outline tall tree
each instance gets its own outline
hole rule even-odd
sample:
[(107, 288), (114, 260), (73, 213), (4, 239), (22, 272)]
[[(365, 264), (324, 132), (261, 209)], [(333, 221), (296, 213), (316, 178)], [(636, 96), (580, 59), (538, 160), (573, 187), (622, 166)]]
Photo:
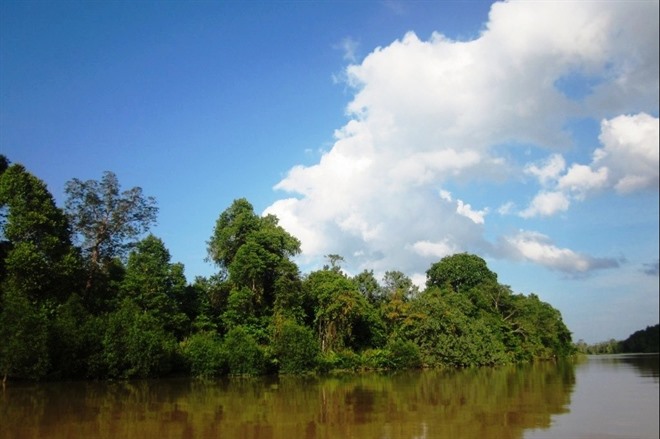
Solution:
[(359, 292), (356, 283), (342, 273), (332, 268), (326, 268), (311, 273), (304, 281), (304, 286), (307, 290), (314, 303), (315, 325), (321, 349), (324, 352), (331, 351), (363, 343), (362, 338), (369, 338), (370, 334), (355, 334), (354, 330), (359, 327), (366, 329), (363, 323), (369, 320), (371, 307), (366, 298)]
[(185, 294), (186, 283), (181, 264), (170, 263), (171, 256), (162, 240), (153, 235), (149, 235), (138, 243), (135, 248), (129, 255), (124, 278), (121, 284), (122, 295), (132, 301), (143, 311), (150, 313), (168, 330), (178, 336), (182, 336), (187, 324), (187, 317), (180, 311), (179, 304)]
[(448, 286), (456, 292), (461, 292), (466, 291), (484, 282), (497, 282), (497, 275), (488, 268), (486, 262), (478, 256), (466, 253), (461, 253), (445, 257), (438, 262), (433, 264), (427, 272), (427, 287), (435, 286), (444, 288)]
[(104, 173), (100, 181), (93, 180), (83, 181), (74, 178), (66, 184), (65, 191), (67, 195), (65, 210), (70, 219), (74, 231), (82, 241), (82, 248), (91, 267), (86, 290), (91, 289), (93, 278), (100, 265), (118, 257), (123, 257), (138, 237), (149, 230), (150, 226), (155, 223), (158, 210), (154, 197), (144, 197), (141, 187), (134, 187), (121, 193), (119, 182), (115, 174), (109, 171)]
[(79, 261), (76, 250), (71, 244), (68, 223), (63, 212), (57, 208), (51, 195), (43, 182), (28, 172), (19, 164), (9, 165), (5, 157), (0, 157), (0, 191), (0, 206), (4, 220), (0, 224), (1, 253), (0, 268), (0, 372), (3, 377), (39, 378), (45, 375), (49, 364), (47, 316), (75, 289), (75, 282)]
[(71, 293), (72, 285), (79, 263), (76, 251), (71, 243), (69, 226), (66, 216), (56, 205), (52, 196), (43, 182), (31, 174), (21, 164), (12, 164), (0, 175), (0, 204), (6, 217), (1, 225), (0, 234), (3, 240), (0, 279), (5, 287), (18, 291), (31, 300), (40, 300), (49, 298), (60, 299)]
[(212, 238), (207, 242), (208, 248), (208, 255), (209, 259), (217, 264), (221, 270), (226, 273), (230, 265), (241, 246), (245, 244), (250, 234), (259, 229), (259, 218), (254, 212), (253, 206), (245, 199), (241, 198), (234, 201), (230, 207), (221, 213), (216, 223)]
[(241, 297), (241, 309), (245, 309), (245, 292), (249, 290), (255, 312), (263, 314), (272, 310), (276, 293), (282, 294), (280, 302), (291, 302), (292, 298), (284, 296), (289, 292), (283, 289), (296, 286), (297, 270), (292, 268), (290, 259), (300, 251), (300, 242), (281, 227), (274, 215), (259, 216), (255, 214), (252, 206), (246, 199), (239, 199), (234, 201), (230, 207), (221, 213), (211, 238), (208, 242), (208, 257), (217, 264), (221, 271), (221, 275), (228, 276), (228, 281), (233, 288), (233, 292)]

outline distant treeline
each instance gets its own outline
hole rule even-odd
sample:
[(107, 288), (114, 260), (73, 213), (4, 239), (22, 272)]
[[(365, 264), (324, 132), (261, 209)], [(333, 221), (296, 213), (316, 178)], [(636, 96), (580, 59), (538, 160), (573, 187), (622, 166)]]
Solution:
[(575, 353), (570, 334), (557, 310), (534, 295), (522, 295), (501, 284), (480, 256), (464, 253), (446, 257), (429, 267), (425, 289), (420, 289), (401, 271), (387, 271), (379, 281), (370, 269), (351, 277), (341, 269), (342, 256), (327, 255), (328, 265), (303, 275), (292, 259), (300, 252), (300, 242), (280, 226), (275, 215), (258, 216), (247, 199), (237, 199), (221, 213), (208, 241), (208, 259), (217, 265), (217, 274), (187, 283), (181, 263), (173, 263), (163, 241), (147, 232), (158, 216), (155, 199), (143, 195), (139, 186), (122, 192), (116, 175), (107, 171), (99, 181), (73, 179), (67, 183), (65, 207), (57, 207), (45, 184), (19, 164), (12, 164), (0, 155), (0, 375), (5, 379), (117, 379), (184, 374), (198, 376), (247, 374), (324, 372), (336, 369), (396, 369), (426, 367), (470, 367), (553, 359)]
[(576, 343), (576, 348), (579, 352), (587, 354), (603, 354), (626, 353), (655, 353), (660, 352), (660, 323), (635, 332), (622, 342), (614, 339), (590, 345), (581, 340)]

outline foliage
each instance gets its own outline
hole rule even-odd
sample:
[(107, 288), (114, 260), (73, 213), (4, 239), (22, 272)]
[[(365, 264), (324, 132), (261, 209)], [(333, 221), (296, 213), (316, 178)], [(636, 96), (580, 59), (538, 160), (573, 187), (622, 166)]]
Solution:
[[(358, 347), (368, 344), (368, 339), (374, 334), (369, 334), (373, 326), (363, 324), (369, 321), (372, 309), (364, 296), (359, 293), (354, 282), (338, 270), (325, 269), (311, 273), (305, 280), (304, 285), (314, 304), (314, 322), (322, 351), (336, 350), (348, 347)], [(354, 331), (359, 326), (362, 330), (359, 336), (354, 336)]]
[(148, 313), (143, 313), (131, 300), (124, 300), (118, 310), (109, 315), (102, 342), (103, 348), (103, 355), (108, 377), (115, 378), (143, 378), (162, 375), (170, 371), (175, 350), (175, 341), (172, 334), (167, 333), (155, 317)]
[(75, 281), (80, 265), (77, 253), (71, 244), (69, 233), (69, 225), (63, 212), (56, 206), (52, 196), (48, 191), (44, 183), (26, 171), (22, 165), (14, 164), (7, 168), (0, 177), (0, 206), (6, 210), (6, 218), (1, 224), (0, 237), (5, 240), (2, 244), (3, 259), (1, 264), (0, 281), (4, 283), (4, 288), (23, 293), (30, 300), (51, 300), (62, 301), (72, 288), (76, 288)]
[(643, 330), (636, 331), (625, 340), (621, 342), (621, 352), (628, 353), (654, 353), (660, 351), (660, 324), (655, 324), (657, 325), (647, 327)]
[(427, 272), (427, 287), (435, 286), (442, 288), (448, 286), (456, 292), (468, 290), (482, 283), (497, 281), (497, 275), (488, 269), (486, 262), (478, 256), (464, 253), (445, 257), (438, 262), (433, 264)]
[(229, 373), (233, 375), (258, 375), (264, 372), (265, 368), (265, 359), (264, 352), (246, 328), (241, 326), (237, 326), (229, 331), (224, 338), (223, 348), (226, 354), (228, 369)]
[[(163, 240), (153, 235), (137, 240), (156, 221), (155, 199), (143, 196), (140, 187), (121, 192), (116, 175), (106, 171), (101, 181), (72, 179), (66, 186), (66, 213), (58, 208), (43, 182), (0, 155), (0, 374), (12, 378), (43, 379), (156, 377), (184, 368), (194, 376), (254, 375), (275, 371), (285, 374), (338, 369), (400, 369), (444, 366), (467, 367), (556, 358), (573, 354), (570, 334), (557, 310), (534, 295), (524, 296), (499, 283), (482, 258), (465, 253), (446, 257), (429, 267), (426, 288), (421, 292), (403, 272), (387, 271), (380, 284), (371, 269), (349, 278), (341, 269), (342, 256), (327, 254), (329, 265), (303, 276), (292, 258), (300, 252), (300, 242), (283, 229), (274, 215), (258, 216), (247, 199), (238, 199), (220, 214), (208, 244), (208, 258), (218, 266), (217, 274), (187, 284), (182, 263), (173, 263)], [(657, 325), (654, 332), (632, 335), (625, 349), (641, 350), (657, 344)]]
[(636, 331), (624, 340), (621, 341), (613, 339), (589, 345), (581, 339), (576, 343), (575, 348), (578, 352), (585, 354), (597, 354), (636, 353), (657, 353), (660, 349), (660, 324), (652, 326), (647, 326), (645, 329)]
[(178, 308), (186, 292), (186, 282), (181, 265), (170, 264), (170, 254), (161, 240), (153, 235), (149, 235), (137, 244), (135, 250), (130, 253), (126, 267), (125, 275), (121, 285), (122, 296), (128, 298), (142, 310), (148, 312), (158, 320), (168, 331), (174, 333), (179, 339), (185, 334), (188, 323), (188, 317)]
[(67, 182), (65, 189), (67, 197), (65, 208), (66, 212), (70, 219), (74, 232), (82, 237), (82, 247), (93, 265), (117, 256), (121, 256), (131, 247), (133, 239), (145, 232), (155, 223), (158, 210), (154, 197), (144, 197), (140, 187), (134, 187), (121, 193), (118, 179), (114, 173), (108, 171), (104, 173), (100, 181), (93, 180), (83, 181), (75, 178)]
[(103, 367), (95, 362), (102, 354), (102, 341), (103, 335), (99, 328), (99, 319), (94, 317), (86, 310), (80, 297), (76, 294), (72, 294), (66, 302), (55, 309), (53, 318), (50, 323), (48, 344), (52, 366), (50, 377), (62, 378), (95, 377)]
[(292, 374), (300, 373), (312, 370), (317, 366), (317, 358), (320, 352), (318, 342), (311, 329), (300, 325), (293, 321), (285, 321), (276, 331), (273, 337), (273, 346), (279, 365), (279, 369), (281, 373)]
[(422, 361), (420, 349), (416, 344), (408, 340), (396, 339), (389, 342), (386, 347), (388, 362), (391, 368), (396, 369), (410, 369), (422, 367)]
[(73, 232), (80, 242), (82, 251), (87, 260), (87, 278), (85, 284), (85, 298), (99, 310), (107, 309), (106, 296), (115, 294), (106, 294), (114, 280), (111, 272), (116, 260), (123, 258), (139, 236), (149, 230), (150, 226), (155, 223), (158, 210), (154, 197), (144, 197), (141, 187), (134, 187), (120, 193), (120, 185), (115, 173), (105, 172), (100, 181), (93, 180), (83, 181), (75, 178), (66, 183), (65, 190), (67, 197), (65, 204), (65, 210), (71, 224)]
[(222, 316), (228, 329), (237, 323), (236, 318), (242, 319), (247, 311), (258, 319), (272, 315), (275, 305), (281, 313), (289, 303), (293, 306), (291, 313), (295, 315), (301, 315), (300, 302), (296, 296), (300, 294), (299, 273), (290, 258), (300, 252), (300, 242), (281, 227), (276, 217), (272, 215), (260, 217), (255, 214), (252, 205), (245, 199), (234, 200), (231, 206), (222, 213), (218, 219), (212, 236), (208, 243), (208, 257), (220, 267), (220, 276), (227, 277), (230, 290), (231, 309), (230, 314)]
[(215, 333), (211, 332), (200, 332), (191, 336), (182, 343), (182, 354), (193, 376), (205, 378), (221, 375), (228, 372), (227, 357), (222, 344)]
[(45, 376), (49, 367), (47, 318), (43, 309), (31, 303), (26, 296), (19, 292), (10, 290), (2, 294), (2, 307), (0, 313), (0, 371), (4, 381), (7, 377), (18, 378), (38, 379)]

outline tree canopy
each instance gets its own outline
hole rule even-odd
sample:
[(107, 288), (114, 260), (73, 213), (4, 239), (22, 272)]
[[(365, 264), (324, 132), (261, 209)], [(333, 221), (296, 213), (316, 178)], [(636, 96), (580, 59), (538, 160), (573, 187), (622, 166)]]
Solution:
[(46, 185), (20, 165), (0, 156), (0, 373), (3, 377), (35, 379), (156, 377), (172, 373), (211, 376), (230, 374), (295, 373), (323, 372), (335, 369), (397, 369), (423, 367), (477, 367), (556, 358), (573, 354), (572, 340), (559, 311), (533, 294), (517, 294), (501, 283), (480, 256), (464, 253), (448, 256), (429, 266), (425, 288), (417, 287), (407, 275), (395, 269), (377, 275), (370, 269), (351, 277), (341, 269), (342, 255), (328, 254), (329, 265), (302, 275), (294, 259), (300, 252), (300, 242), (283, 228), (274, 215), (259, 216), (247, 199), (238, 199), (220, 213), (207, 244), (208, 260), (216, 264), (217, 273), (188, 283), (182, 264), (173, 262), (163, 239), (146, 233), (156, 220), (156, 201), (137, 187), (122, 192), (116, 175), (106, 171), (100, 181), (74, 179), (67, 183), (65, 210), (58, 208)]

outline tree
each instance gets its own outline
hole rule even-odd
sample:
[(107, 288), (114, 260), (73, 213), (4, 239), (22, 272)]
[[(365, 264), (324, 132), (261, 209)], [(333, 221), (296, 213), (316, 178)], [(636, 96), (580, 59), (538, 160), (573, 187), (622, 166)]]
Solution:
[(102, 342), (103, 348), (103, 358), (108, 376), (112, 378), (144, 378), (162, 375), (171, 369), (175, 348), (175, 341), (173, 336), (165, 331), (161, 323), (149, 313), (143, 313), (131, 300), (124, 300), (116, 311), (109, 315)]
[(254, 212), (253, 206), (245, 199), (241, 198), (234, 201), (230, 207), (221, 213), (216, 223), (212, 237), (207, 243), (208, 255), (209, 259), (217, 264), (223, 272), (227, 272), (230, 265), (240, 247), (246, 243), (248, 236), (259, 228), (259, 218)]
[(457, 292), (467, 291), (481, 283), (488, 282), (497, 282), (497, 275), (488, 268), (486, 262), (478, 256), (466, 253), (463, 253), (445, 257), (431, 266), (427, 273), (427, 287), (436, 286), (440, 288), (444, 288), (448, 286)]
[(273, 347), (279, 363), (279, 369), (281, 373), (296, 374), (311, 370), (314, 368), (317, 362), (317, 357), (320, 352), (318, 342), (311, 330), (292, 321), (285, 321), (275, 333), (273, 339)]
[[(282, 289), (287, 286), (296, 286), (292, 276), (297, 276), (297, 270), (292, 270), (290, 258), (300, 253), (300, 242), (281, 227), (275, 215), (258, 216), (254, 213), (252, 205), (243, 198), (234, 201), (230, 207), (221, 213), (211, 238), (208, 242), (208, 255), (219, 267), (223, 276), (228, 276), (228, 280), (234, 290), (250, 290), (255, 313), (261, 316), (271, 313), (274, 305), (276, 292), (286, 294)], [(291, 302), (291, 298), (283, 298), (283, 302)]]
[(177, 264), (170, 264), (171, 257), (162, 240), (153, 235), (149, 235), (137, 244), (135, 248), (129, 255), (124, 278), (121, 285), (122, 295), (130, 299), (142, 310), (150, 313), (170, 331), (175, 333), (181, 339), (186, 325), (187, 318), (179, 309), (178, 302), (185, 293), (186, 283), (182, 268)]
[(657, 324), (653, 326), (648, 326), (643, 330), (636, 331), (625, 340), (620, 343), (621, 348), (621, 352), (644, 353), (656, 353), (660, 348), (660, 325)]
[(155, 223), (158, 210), (154, 197), (144, 197), (141, 187), (134, 187), (120, 193), (120, 184), (115, 174), (107, 170), (100, 181), (93, 180), (83, 181), (74, 178), (66, 184), (65, 190), (67, 197), (65, 209), (75, 233), (81, 239), (83, 252), (88, 258), (90, 270), (86, 290), (91, 290), (94, 275), (100, 266), (117, 257), (123, 257), (133, 245), (136, 238), (147, 231)]
[[(312, 272), (304, 282), (314, 303), (315, 324), (321, 350), (325, 352), (358, 345), (364, 345), (366, 341), (357, 338), (369, 338), (370, 327), (363, 325), (371, 319), (371, 308), (365, 297), (359, 293), (354, 282), (338, 271), (331, 268)], [(354, 337), (354, 329), (359, 327), (364, 330), (365, 334), (358, 334), (362, 337)]]
[(46, 374), (49, 365), (47, 320), (43, 309), (30, 302), (20, 291), (8, 290), (0, 298), (0, 374), (4, 383), (8, 377), (35, 379), (42, 378)]
[(73, 288), (80, 262), (76, 250), (71, 244), (69, 224), (65, 215), (56, 205), (52, 196), (43, 182), (31, 174), (21, 164), (12, 164), (0, 175), (0, 205), (6, 212), (6, 220), (1, 223), (0, 235), (3, 239), (0, 278), (5, 288), (21, 292), (30, 300), (39, 300), (52, 299), (63, 301)]
[(360, 293), (371, 303), (375, 305), (379, 303), (383, 300), (383, 290), (376, 279), (373, 270), (367, 270), (365, 269), (353, 278), (353, 279), (357, 286)]

